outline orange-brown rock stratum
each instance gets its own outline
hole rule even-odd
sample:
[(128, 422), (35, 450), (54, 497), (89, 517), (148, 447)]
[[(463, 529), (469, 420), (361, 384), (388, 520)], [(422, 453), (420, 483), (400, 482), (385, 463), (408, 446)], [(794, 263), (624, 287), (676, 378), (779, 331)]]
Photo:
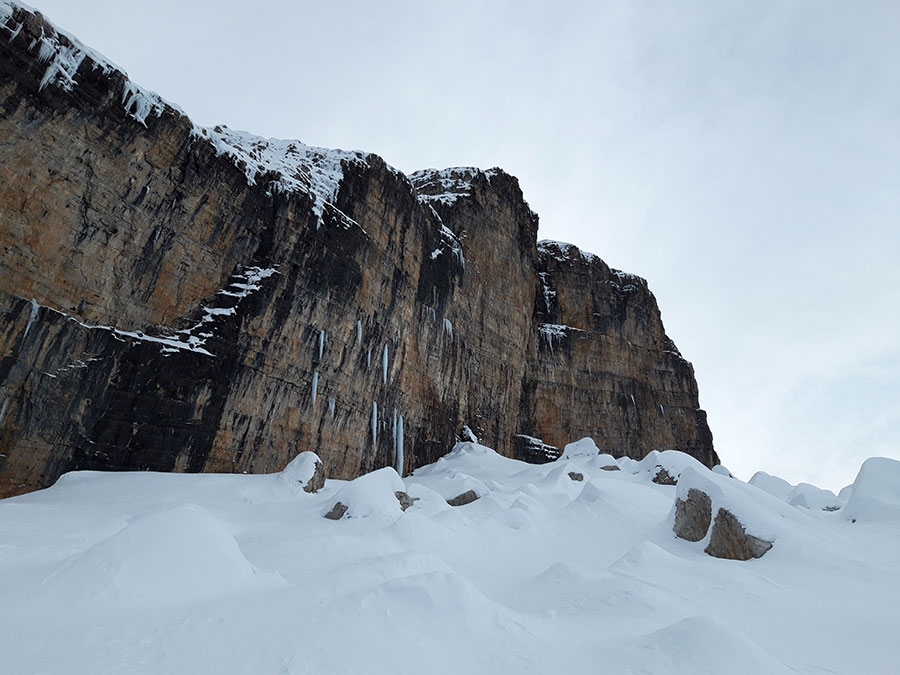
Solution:
[(349, 478), (387, 465), (410, 471), (446, 453), (465, 427), (502, 454), (543, 462), (568, 441), (589, 435), (607, 453), (640, 457), (652, 450), (680, 449), (713, 466), (717, 460), (691, 366), (665, 335), (656, 302), (643, 279), (611, 269), (602, 260), (568, 245), (536, 241), (538, 219), (525, 202), (516, 179), (498, 169), (459, 168), (402, 175), (373, 154), (319, 149), (294, 141), (262, 139), (220, 127), (204, 129), (36, 13), (5, 0), (0, 7), (0, 497), (40, 488), (75, 469), (264, 472), (278, 470), (302, 450), (316, 450), (332, 477)]

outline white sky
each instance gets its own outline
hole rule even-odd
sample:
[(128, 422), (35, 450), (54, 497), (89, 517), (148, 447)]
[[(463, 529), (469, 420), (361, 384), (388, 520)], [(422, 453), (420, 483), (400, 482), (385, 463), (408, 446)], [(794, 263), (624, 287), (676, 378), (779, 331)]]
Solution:
[(373, 151), (401, 170), (464, 165), (499, 166), (518, 177), (528, 202), (541, 216), (541, 237), (569, 241), (601, 256), (608, 264), (646, 277), (660, 304), (668, 333), (693, 364), (720, 458), (743, 480), (758, 469), (836, 490), (851, 482), (863, 458), (877, 454), (900, 459), (900, 45), (900, 2), (814, 0), (673, 2), (500, 2), (291, 2), (47, 0), (37, 4), (49, 19), (121, 65), (135, 81), (182, 107), (194, 120), (322, 146)]

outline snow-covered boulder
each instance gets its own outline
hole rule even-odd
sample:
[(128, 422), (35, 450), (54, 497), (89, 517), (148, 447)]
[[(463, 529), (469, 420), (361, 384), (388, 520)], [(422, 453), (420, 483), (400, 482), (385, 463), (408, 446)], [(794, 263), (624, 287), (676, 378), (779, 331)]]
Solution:
[[(491, 449), (471, 442), (460, 442), (455, 445), (452, 451), (433, 464), (420, 468), (404, 479), (408, 486), (418, 485), (429, 488), (442, 496), (445, 501), (452, 504), (471, 491), (477, 499), (493, 491), (491, 485), (476, 476), (481, 475), (507, 476), (520, 472), (522, 468), (522, 463), (502, 456)], [(456, 502), (459, 505), (470, 502), (464, 500)]]
[(320, 515), (325, 518), (336, 520), (343, 518), (367, 518), (374, 517), (390, 520), (400, 516), (405, 509), (404, 502), (408, 505), (412, 503), (402, 480), (393, 468), (385, 467), (350, 481), (331, 498), (321, 510)]
[(866, 460), (862, 465), (852, 487), (849, 498), (842, 513), (851, 521), (875, 522), (886, 521), (900, 521), (900, 461), (882, 457), (874, 457)]
[(577, 459), (586, 458), (591, 459), (600, 455), (600, 450), (591, 437), (586, 437), (565, 446), (561, 455), (556, 461), (561, 462)]
[(307, 451), (301, 453), (290, 462), (280, 474), (279, 478), (293, 490), (300, 492), (315, 493), (325, 486), (325, 472), (324, 465), (319, 457), (315, 453)]
[(738, 560), (746, 560), (763, 556), (782, 532), (780, 521), (793, 515), (791, 507), (763, 491), (705, 469), (699, 470), (687, 466), (682, 472), (677, 485), (675, 504), (673, 510), (673, 530), (680, 539), (705, 543), (705, 552), (714, 557)]
[(787, 498), (788, 503), (793, 506), (810, 510), (815, 510), (834, 511), (838, 510), (843, 506), (843, 502), (831, 491), (822, 489), (807, 483), (800, 483), (788, 493)]
[(794, 486), (782, 479), (762, 471), (757, 471), (750, 479), (748, 483), (784, 501), (788, 501), (790, 495)]
[(637, 475), (646, 475), (655, 483), (662, 485), (675, 485), (684, 470), (691, 467), (699, 471), (707, 471), (706, 467), (696, 459), (685, 453), (674, 450), (668, 450), (661, 452), (653, 450), (642, 459), (636, 462), (632, 460), (623, 463), (623, 469)]
[(720, 475), (725, 476), (729, 478), (734, 478), (733, 474), (724, 466), (720, 464), (712, 467), (711, 471)]

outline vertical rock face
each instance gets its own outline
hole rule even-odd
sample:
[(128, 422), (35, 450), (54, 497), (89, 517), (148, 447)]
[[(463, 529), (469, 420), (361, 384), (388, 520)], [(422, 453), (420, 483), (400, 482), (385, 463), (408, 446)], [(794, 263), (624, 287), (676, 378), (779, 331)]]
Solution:
[(644, 279), (608, 267), (602, 260), (571, 245), (542, 241), (538, 246), (538, 288), (535, 295), (534, 320), (522, 406), (521, 428), (529, 435), (559, 448), (571, 439), (591, 436), (602, 451), (641, 458), (651, 449), (677, 449), (689, 453), (710, 467), (717, 462), (704, 411), (699, 409), (698, 392), (693, 369), (665, 333), (657, 304)]
[(665, 336), (654, 299), (643, 280), (610, 270), (602, 261), (563, 244), (536, 244), (537, 221), (514, 178), (498, 170), (456, 169), (402, 175), (375, 155), (318, 149), (293, 141), (266, 140), (222, 128), (204, 129), (30, 10), (0, 0), (0, 465), (0, 497), (46, 486), (67, 470), (278, 471), (301, 451), (317, 451), (333, 477), (350, 478), (387, 465), (407, 472), (446, 453), (464, 424), (501, 453), (538, 446), (540, 459), (573, 438), (592, 436), (604, 451), (635, 456), (667, 448), (686, 450), (708, 465), (716, 460), (691, 368)]

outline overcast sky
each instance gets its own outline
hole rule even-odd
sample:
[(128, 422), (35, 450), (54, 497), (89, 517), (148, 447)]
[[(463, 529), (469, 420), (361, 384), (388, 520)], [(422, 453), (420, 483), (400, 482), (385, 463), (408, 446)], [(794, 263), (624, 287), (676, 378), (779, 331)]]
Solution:
[(340, 1), (298, 2), (31, 0), (51, 20), (122, 66), (137, 82), (177, 104), (202, 126), (220, 123), (266, 136), (299, 139), (309, 144), (375, 152), (400, 170), (466, 165), (499, 166), (518, 177), (529, 204), (541, 217), (540, 237), (569, 241), (601, 256), (608, 264), (646, 277), (659, 301), (667, 331), (694, 366), (721, 462), (745, 480), (758, 469), (836, 490), (851, 482), (863, 458), (877, 454), (900, 459), (900, 10), (898, 2), (815, 0), (671, 2), (513, 2)]

